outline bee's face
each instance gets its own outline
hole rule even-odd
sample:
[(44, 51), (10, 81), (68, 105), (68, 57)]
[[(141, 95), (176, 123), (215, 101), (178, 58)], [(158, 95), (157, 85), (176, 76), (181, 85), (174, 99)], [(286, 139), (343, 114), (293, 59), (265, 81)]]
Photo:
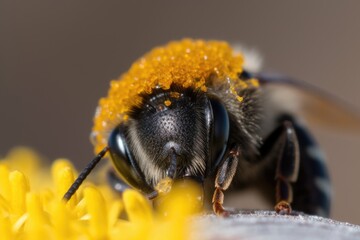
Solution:
[[(158, 90), (149, 95), (144, 96), (141, 104), (130, 111), (128, 121), (115, 129), (109, 141), (110, 151), (116, 167), (126, 182), (144, 191), (153, 190), (159, 181), (170, 175), (171, 179), (181, 179), (188, 177), (199, 179), (204, 179), (208, 172), (213, 172), (226, 150), (229, 133), (229, 122), (227, 112), (221, 101), (202, 92), (196, 92), (192, 89), (173, 86), (168, 90)], [(128, 163), (126, 169), (122, 165), (123, 161)], [(173, 163), (172, 159), (176, 159), (174, 168)], [(137, 169), (134, 173), (132, 169)], [(142, 186), (147, 186), (146, 190)], [(127, 149), (126, 151), (120, 149)]]
[(205, 110), (208, 103), (203, 93), (197, 94), (191, 91), (181, 90), (174, 92), (178, 97), (171, 97), (171, 91), (164, 91), (156, 92), (144, 99), (142, 106), (132, 109), (129, 120), (127, 137), (129, 144), (133, 146), (134, 154), (138, 160), (140, 167), (146, 171), (145, 175), (148, 181), (154, 182), (158, 182), (159, 177), (163, 178), (165, 174), (154, 174), (161, 171), (164, 173), (169, 166), (170, 162), (166, 160), (170, 157), (171, 148), (175, 151), (177, 156), (177, 168), (176, 175), (181, 176), (188, 172), (196, 173), (203, 175), (205, 170), (205, 159), (207, 159), (207, 149), (206, 138), (207, 133), (206, 114)]

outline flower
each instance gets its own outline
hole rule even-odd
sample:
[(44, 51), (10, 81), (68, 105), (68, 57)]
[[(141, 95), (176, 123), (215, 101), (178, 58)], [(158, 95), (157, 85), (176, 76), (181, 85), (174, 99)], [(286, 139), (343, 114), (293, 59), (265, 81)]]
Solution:
[(131, 190), (124, 192), (122, 199), (105, 184), (97, 184), (86, 181), (66, 204), (61, 198), (75, 179), (76, 171), (71, 163), (65, 159), (59, 159), (54, 162), (51, 167), (45, 165), (34, 151), (26, 148), (17, 148), (8, 153), (5, 158), (0, 160), (0, 235), (2, 239), (185, 239), (189, 237), (189, 217), (199, 210), (198, 206), (194, 203), (192, 196), (196, 197), (199, 189), (189, 186), (185, 192), (181, 188), (172, 190), (169, 196), (155, 212), (149, 202), (138, 192)]

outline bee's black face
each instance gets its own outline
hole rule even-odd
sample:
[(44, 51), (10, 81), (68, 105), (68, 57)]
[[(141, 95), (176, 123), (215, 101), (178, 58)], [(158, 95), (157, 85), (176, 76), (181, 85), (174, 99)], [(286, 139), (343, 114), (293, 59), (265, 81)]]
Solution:
[(197, 174), (204, 175), (205, 165), (204, 160), (208, 158), (207, 153), (208, 147), (206, 143), (207, 136), (206, 125), (206, 115), (205, 106), (207, 106), (206, 99), (203, 95), (188, 91), (180, 93), (176, 91), (176, 97), (171, 97), (169, 92), (157, 94), (147, 99), (146, 103), (144, 108), (135, 109), (136, 114), (132, 115), (134, 123), (129, 130), (129, 135), (142, 146), (137, 150), (145, 152), (149, 161), (157, 166), (155, 167), (166, 171), (170, 165), (169, 156), (174, 150), (177, 156), (177, 167), (176, 176), (181, 177), (185, 175), (187, 171), (191, 171)]
[(110, 151), (116, 168), (129, 184), (144, 191), (143, 184), (154, 188), (159, 181), (169, 175), (169, 171), (172, 171), (171, 178), (181, 178), (186, 177), (205, 178), (208, 173), (216, 168), (221, 160), (226, 149), (229, 133), (229, 122), (226, 109), (219, 100), (211, 99), (205, 92), (196, 92), (190, 89), (181, 89), (173, 88), (167, 91), (159, 90), (149, 95), (144, 96), (142, 104), (132, 109), (129, 115), (129, 121), (119, 127), (109, 140)]

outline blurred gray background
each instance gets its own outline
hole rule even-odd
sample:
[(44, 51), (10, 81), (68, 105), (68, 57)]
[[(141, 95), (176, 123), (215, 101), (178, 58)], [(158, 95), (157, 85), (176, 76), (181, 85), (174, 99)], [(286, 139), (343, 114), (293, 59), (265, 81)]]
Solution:
[[(10, 148), (20, 145), (30, 146), (51, 160), (60, 157), (70, 158), (81, 169), (94, 154), (89, 139), (93, 114), (99, 98), (107, 94), (109, 82), (128, 69), (131, 63), (154, 46), (185, 37), (226, 40), (232, 42), (239, 42), (259, 50), (264, 57), (264, 69), (289, 75), (304, 80), (322, 88), (360, 109), (360, 25), (360, 1), (312, 1), (185, 1), (46, 1), (37, 0), (27, 1), (12, 1), (0, 0), (0, 156), (5, 155)], [(318, 126), (311, 126), (328, 157), (335, 193), (333, 217), (339, 220), (360, 224), (360, 163), (359, 158), (360, 134), (331, 129), (325, 129)], [(237, 200), (242, 207), (252, 206), (243, 197)]]

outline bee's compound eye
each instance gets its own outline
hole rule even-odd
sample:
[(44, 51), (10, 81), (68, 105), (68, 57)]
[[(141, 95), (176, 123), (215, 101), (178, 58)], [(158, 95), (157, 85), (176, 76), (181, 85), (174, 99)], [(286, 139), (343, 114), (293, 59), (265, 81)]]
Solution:
[(228, 113), (226, 109), (221, 100), (215, 99), (210, 99), (211, 106), (212, 112), (212, 135), (211, 133), (212, 139), (210, 140), (211, 162), (211, 167), (210, 171), (214, 171), (218, 166), (223, 158), (227, 145), (229, 137), (230, 126)]
[(133, 157), (129, 148), (127, 144), (124, 132), (124, 126), (121, 125), (114, 129), (109, 138), (108, 147), (109, 145), (109, 151), (114, 165), (116, 170), (120, 176), (128, 185), (141, 191), (144, 193), (148, 194), (154, 191), (147, 183), (143, 173), (139, 168), (137, 163)]

